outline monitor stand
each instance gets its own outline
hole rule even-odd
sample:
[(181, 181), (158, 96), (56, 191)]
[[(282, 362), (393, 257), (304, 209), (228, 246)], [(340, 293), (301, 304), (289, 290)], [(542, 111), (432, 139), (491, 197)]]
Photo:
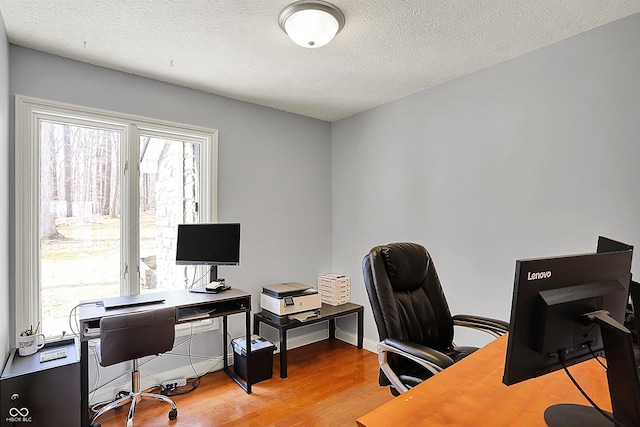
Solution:
[[(606, 311), (597, 311), (583, 315), (590, 321), (599, 325), (602, 337), (607, 365), (607, 377), (609, 390), (613, 411), (613, 416), (621, 426), (640, 426), (640, 382), (634, 354), (632, 339), (630, 331), (618, 322), (611, 318)], [(608, 427), (615, 425), (593, 407), (571, 404), (551, 405), (545, 412), (545, 421), (549, 427), (576, 427), (581, 426)]]
[[(582, 427), (586, 426), (593, 427), (613, 427), (616, 425), (605, 417), (594, 408), (589, 406), (574, 404), (559, 404), (548, 407), (545, 411), (544, 416), (545, 421), (549, 427)], [(614, 417), (610, 412), (606, 411), (609, 416)]]

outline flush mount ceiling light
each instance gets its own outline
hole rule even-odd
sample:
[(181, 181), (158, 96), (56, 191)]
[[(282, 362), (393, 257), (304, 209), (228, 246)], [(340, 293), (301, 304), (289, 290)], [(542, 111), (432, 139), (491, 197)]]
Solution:
[(283, 31), (297, 44), (303, 47), (310, 48), (316, 48), (321, 47), (329, 43), (342, 28), (344, 26), (345, 20), (343, 13), (333, 5), (327, 2), (319, 0), (302, 0), (291, 4), (282, 11), (279, 18), (279, 24)]

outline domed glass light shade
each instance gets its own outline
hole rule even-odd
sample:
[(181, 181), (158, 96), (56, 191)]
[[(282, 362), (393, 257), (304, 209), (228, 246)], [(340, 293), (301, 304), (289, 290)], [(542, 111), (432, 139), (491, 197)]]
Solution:
[(306, 48), (316, 48), (321, 47), (329, 43), (342, 28), (345, 22), (343, 13), (330, 3), (317, 0), (302, 0), (294, 3), (286, 7), (280, 15), (279, 22), (280, 26), (296, 44)]

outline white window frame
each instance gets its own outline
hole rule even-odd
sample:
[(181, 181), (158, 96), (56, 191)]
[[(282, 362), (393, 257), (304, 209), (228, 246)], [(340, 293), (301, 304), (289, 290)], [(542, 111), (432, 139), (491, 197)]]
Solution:
[[(140, 134), (191, 142), (200, 143), (200, 178), (202, 183), (199, 207), (200, 222), (217, 222), (217, 202), (218, 134), (217, 130), (152, 119), (109, 111), (16, 95), (15, 120), (15, 283), (16, 333), (27, 325), (36, 325), (41, 317), (40, 280), (40, 121), (62, 121), (86, 126), (88, 122), (99, 128), (109, 125), (109, 129), (116, 129), (123, 133), (122, 147), (123, 157), (122, 166), (125, 170), (123, 177), (121, 198), (129, 203), (123, 203), (122, 217), (139, 216), (137, 192), (128, 191), (139, 186), (139, 143), (131, 145), (130, 141), (139, 141)], [(121, 295), (139, 293), (139, 238), (138, 221), (132, 217), (132, 221), (121, 221), (121, 240), (129, 243), (123, 245), (121, 260), (121, 271), (126, 277), (121, 278)], [(137, 173), (131, 174), (128, 164), (136, 165)]]

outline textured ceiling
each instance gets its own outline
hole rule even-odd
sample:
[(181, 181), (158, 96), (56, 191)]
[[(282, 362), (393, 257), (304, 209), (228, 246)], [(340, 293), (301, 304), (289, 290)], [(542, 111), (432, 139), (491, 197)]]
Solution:
[(284, 0), (0, 0), (0, 8), (11, 43), (118, 70), (328, 121), (334, 121), (453, 79), (640, 11), (640, 0), (332, 0), (346, 16), (345, 27), (328, 46), (317, 49), (304, 49), (291, 42), (278, 26), (278, 14), (292, 1)]

